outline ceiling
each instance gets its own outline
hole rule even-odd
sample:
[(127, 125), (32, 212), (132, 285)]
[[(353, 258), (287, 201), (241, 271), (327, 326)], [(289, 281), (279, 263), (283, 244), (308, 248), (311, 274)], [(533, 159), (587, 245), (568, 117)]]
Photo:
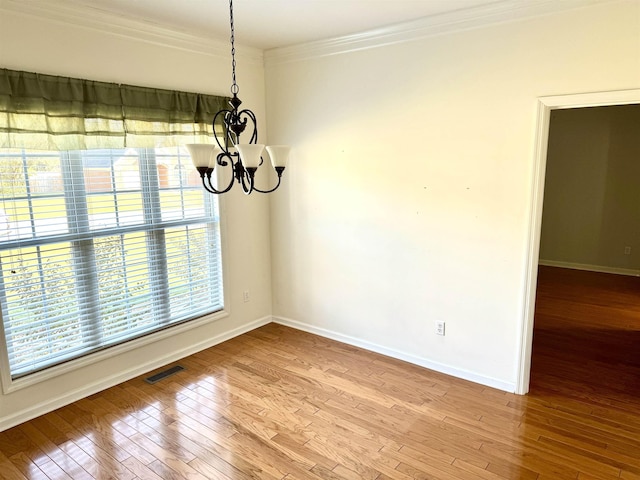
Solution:
[[(485, 6), (490, 4), (513, 3), (513, 0), (500, 1), (492, 0), (236, 0), (234, 6), (236, 44), (264, 50), (338, 37), (371, 30), (421, 18)], [(71, 5), (78, 14), (87, 11), (96, 14), (120, 17), (199, 36), (227, 40), (229, 36), (229, 5), (227, 0), (55, 0), (59, 4)], [(524, 0), (530, 3), (540, 2), (545, 0)], [(36, 0), (44, 3), (51, 0)]]

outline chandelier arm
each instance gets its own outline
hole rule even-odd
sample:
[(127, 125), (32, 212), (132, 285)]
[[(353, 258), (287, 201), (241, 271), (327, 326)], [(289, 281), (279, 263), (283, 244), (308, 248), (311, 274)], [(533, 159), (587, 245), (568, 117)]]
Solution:
[[(228, 136), (229, 130), (225, 120), (227, 116), (232, 114), (232, 111), (225, 109), (226, 110), (221, 110), (216, 113), (212, 122), (214, 137), (218, 146), (223, 152), (228, 153), (229, 149), (229, 140)], [(215, 129), (217, 120), (220, 115), (222, 115), (222, 123), (224, 131), (223, 133), (224, 141), (224, 146), (220, 141)], [(222, 158), (218, 155), (217, 161), (218, 165), (226, 166), (223, 162)]]
[(217, 191), (214, 193), (222, 194), (227, 192), (230, 191), (233, 185), (234, 181), (234, 177), (232, 176), (227, 187), (222, 190), (218, 191)]
[[(232, 170), (234, 163), (231, 154), (225, 153), (227, 152), (223, 152), (218, 155), (217, 161), (218, 165), (223, 166), (231, 166)], [(220, 194), (228, 192), (232, 187), (234, 183), (234, 177), (233, 171), (228, 185), (223, 189), (216, 192)], [(225, 157), (229, 157), (229, 161), (223, 160), (221, 159)]]
[(246, 168), (243, 166), (238, 154), (234, 154), (237, 158), (233, 164), (233, 176), (235, 180), (239, 183), (242, 189), (245, 194), (250, 194), (253, 190), (253, 175), (255, 172), (255, 168)]
[(209, 173), (209, 174), (201, 176), (202, 184), (204, 189), (208, 192), (214, 194), (219, 194), (223, 192), (216, 190), (213, 186), (211, 182), (211, 173)]
[(257, 137), (258, 139), (257, 130), (257, 120), (255, 114), (249, 109), (245, 109), (238, 112), (238, 117), (239, 119), (242, 115), (246, 115), (250, 119), (253, 126), (253, 131), (249, 143), (253, 144), (257, 143)]
[(274, 191), (280, 186), (282, 177), (278, 177), (278, 179), (277, 183), (273, 188), (266, 190), (262, 190), (257, 187), (254, 186), (253, 190), (254, 190), (260, 193), (270, 193)]
[(234, 109), (225, 114), (224, 119), (223, 119), (226, 131), (226, 137), (225, 144), (227, 148), (236, 144), (239, 143), (239, 137), (246, 127), (247, 119), (241, 119), (240, 114)]
[[(245, 168), (243, 175), (241, 176), (239, 180), (242, 187), (243, 192), (248, 195), (255, 189), (254, 180), (255, 170), (254, 166), (250, 168)], [(248, 181), (248, 187), (245, 181), (246, 178)]]
[(254, 184), (253, 190), (254, 190), (260, 193), (270, 193), (274, 191), (280, 186), (282, 178), (283, 170), (284, 172), (285, 167), (276, 167), (276, 172), (278, 176), (278, 179), (276, 184), (273, 188), (266, 190), (262, 190), (257, 187)]
[[(215, 170), (211, 168), (206, 168), (202, 167), (199, 171), (204, 189), (208, 192), (214, 194), (220, 194), (228, 192), (232, 188), (234, 180), (234, 176), (232, 175), (229, 183), (225, 189), (219, 190), (215, 188), (211, 179), (211, 178)], [(217, 163), (222, 166), (226, 166), (230, 163), (219, 158), (226, 156), (224, 153), (218, 154)], [(231, 160), (231, 164), (233, 165), (233, 160)]]

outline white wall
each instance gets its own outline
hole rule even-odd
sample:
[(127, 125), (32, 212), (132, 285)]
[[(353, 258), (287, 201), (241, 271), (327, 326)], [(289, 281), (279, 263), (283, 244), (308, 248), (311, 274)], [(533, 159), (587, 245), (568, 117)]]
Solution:
[[(541, 96), (635, 88), (640, 87), (640, 2), (633, 0), (605, 4), (348, 53), (303, 58), (270, 52), (266, 69), (269, 139), (295, 145), (284, 193), (272, 199), (272, 222), (274, 315), (282, 321), (506, 390), (515, 390), (525, 301), (525, 273), (531, 209), (537, 98)], [(435, 336), (435, 320), (446, 320), (446, 337)]]
[[(605, 107), (556, 110), (551, 114), (540, 250), (540, 263), (606, 271), (640, 274), (640, 105), (622, 105)], [(625, 254), (625, 247), (630, 247), (630, 254)]]
[[(223, 338), (270, 319), (271, 305), (269, 214), (268, 197), (254, 195), (247, 197), (237, 191), (225, 196), (223, 210), (226, 224), (224, 230), (225, 280), (230, 316), (135, 350), (7, 395), (0, 394), (0, 431), (9, 426), (103, 387), (121, 381), (144, 366), (159, 366), (197, 347), (202, 348)], [(86, 28), (25, 16), (9, 11), (0, 11), (0, 67), (105, 81), (222, 95), (228, 95), (230, 82), (230, 60), (227, 55), (217, 56), (197, 52), (184, 47), (179, 49)], [(259, 123), (264, 124), (264, 72), (261, 52), (249, 52), (238, 59), (238, 79), (244, 104), (257, 114)], [(243, 303), (242, 290), (250, 290), (250, 303)]]

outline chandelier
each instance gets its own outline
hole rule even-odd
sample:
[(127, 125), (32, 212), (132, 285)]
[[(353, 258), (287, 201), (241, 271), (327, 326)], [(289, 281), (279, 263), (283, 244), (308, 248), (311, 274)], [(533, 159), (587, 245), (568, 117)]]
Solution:
[[(230, 109), (224, 109), (217, 112), (212, 121), (214, 133), (215, 134), (217, 124), (222, 126), (222, 141), (216, 133), (216, 145), (202, 144), (190, 144), (186, 145), (193, 163), (201, 178), (205, 190), (213, 194), (220, 194), (230, 191), (236, 181), (240, 184), (245, 194), (249, 194), (255, 191), (262, 193), (269, 193), (274, 191), (279, 187), (289, 153), (291, 147), (283, 145), (266, 146), (273, 167), (277, 175), (277, 184), (269, 189), (263, 190), (255, 186), (255, 177), (257, 169), (264, 163), (263, 154), (266, 145), (256, 143), (258, 139), (256, 115), (250, 110), (246, 109), (238, 110), (242, 103), (238, 96), (239, 89), (236, 80), (235, 40), (233, 10), (233, 0), (229, 0), (230, 18), (232, 70), (232, 79), (231, 92), (233, 96), (229, 101)], [(232, 173), (229, 183), (223, 188), (217, 189), (212, 181), (212, 175), (217, 167), (230, 167)], [(249, 127), (250, 138), (248, 143), (240, 143), (240, 135)]]

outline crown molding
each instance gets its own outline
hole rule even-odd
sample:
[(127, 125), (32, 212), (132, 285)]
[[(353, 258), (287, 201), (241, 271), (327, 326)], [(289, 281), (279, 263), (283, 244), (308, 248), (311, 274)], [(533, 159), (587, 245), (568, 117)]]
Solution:
[(445, 13), (351, 35), (344, 36), (297, 45), (266, 50), (264, 56), (266, 66), (281, 64), (375, 48), (412, 41), (435, 36), (530, 18), (600, 4), (609, 3), (616, 0), (505, 0), (487, 5)]
[[(230, 48), (228, 42), (217, 39), (192, 34), (102, 11), (86, 5), (58, 0), (35, 2), (19, 0), (1, 0), (0, 5), (0, 13), (5, 12), (26, 16), (60, 24), (73, 26), (161, 46), (225, 59), (230, 58)], [(255, 48), (236, 46), (236, 54), (244, 60), (254, 64), (263, 65), (264, 59), (263, 51)]]
[[(263, 51), (257, 48), (237, 46), (237, 55), (251, 64), (266, 66), (346, 53), (413, 41), (434, 36), (477, 28), (606, 3), (620, 0), (502, 0), (491, 4), (468, 9), (459, 10), (345, 36)], [(6, 12), (77, 27), (175, 49), (227, 59), (230, 55), (228, 42), (218, 39), (189, 33), (103, 11), (77, 1), (64, 0), (46, 1), (0, 0), (0, 12)]]

